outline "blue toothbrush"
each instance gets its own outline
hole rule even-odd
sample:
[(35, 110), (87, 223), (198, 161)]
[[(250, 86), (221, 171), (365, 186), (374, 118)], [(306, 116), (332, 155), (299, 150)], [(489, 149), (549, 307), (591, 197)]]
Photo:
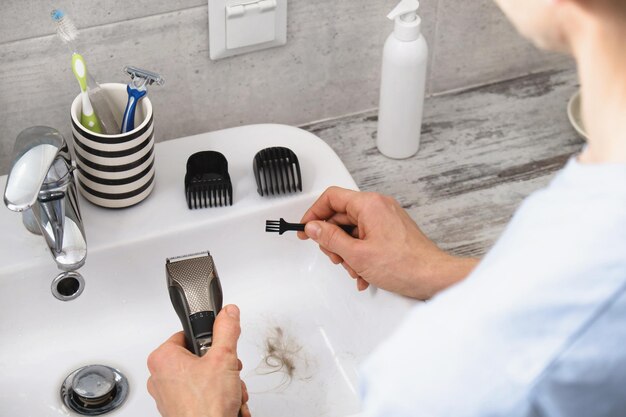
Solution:
[(126, 66), (123, 70), (131, 76), (131, 80), (127, 86), (128, 100), (125, 110), (122, 122), (121, 133), (125, 133), (131, 131), (135, 128), (135, 117), (136, 107), (138, 103), (147, 93), (147, 86), (154, 84), (163, 85), (165, 81), (159, 74), (149, 71), (130, 66)]

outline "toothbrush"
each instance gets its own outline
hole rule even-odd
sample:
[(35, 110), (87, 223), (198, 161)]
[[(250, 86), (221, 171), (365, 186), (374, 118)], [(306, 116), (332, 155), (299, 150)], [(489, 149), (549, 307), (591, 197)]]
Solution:
[[(83, 97), (83, 110), (91, 109), (99, 123), (100, 127), (100, 131), (94, 130), (87, 125), (83, 125), (88, 129), (97, 133), (114, 134), (119, 134), (119, 125), (112, 111), (114, 107), (104, 91), (87, 70), (84, 59), (78, 52), (76, 40), (78, 36), (78, 31), (72, 20), (60, 9), (56, 9), (51, 12), (51, 18), (55, 22), (57, 35), (68, 47), (72, 55), (72, 70), (76, 74), (74, 67), (75, 63), (81, 61), (85, 76), (79, 76), (85, 79), (84, 83), (79, 79), (79, 83), (81, 86), (81, 94), (84, 96), (83, 84), (86, 86), (88, 105), (85, 105), (85, 100)], [(95, 87), (89, 89), (89, 84)], [(75, 55), (81, 57), (75, 59)]]
[(81, 90), (82, 109), (81, 116), (81, 125), (95, 133), (102, 133), (102, 128), (92, 106), (88, 93), (88, 89), (86, 73), (86, 65), (82, 56), (75, 52), (72, 57), (72, 69), (75, 76), (79, 83)]

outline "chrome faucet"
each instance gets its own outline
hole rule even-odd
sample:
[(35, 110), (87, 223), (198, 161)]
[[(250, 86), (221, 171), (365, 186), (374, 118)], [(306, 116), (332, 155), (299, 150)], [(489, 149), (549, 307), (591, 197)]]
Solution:
[(76, 270), (84, 264), (87, 252), (86, 240), (77, 195), (70, 152), (66, 141), (58, 131), (50, 127), (36, 126), (22, 131), (17, 137), (13, 153), (13, 163), (7, 181), (4, 196), (4, 202), (9, 209), (23, 214), (23, 223), (28, 230), (37, 234), (42, 234), (59, 269), (66, 271)]

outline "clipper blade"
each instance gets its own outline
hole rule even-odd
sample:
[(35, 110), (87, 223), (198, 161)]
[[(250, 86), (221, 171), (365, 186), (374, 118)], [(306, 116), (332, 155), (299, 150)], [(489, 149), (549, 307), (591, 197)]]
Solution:
[(210, 256), (210, 252), (206, 251), (201, 252), (192, 254), (176, 256), (177, 257), (166, 258), (166, 264), (182, 261), (190, 259), (199, 258), (206, 256)]

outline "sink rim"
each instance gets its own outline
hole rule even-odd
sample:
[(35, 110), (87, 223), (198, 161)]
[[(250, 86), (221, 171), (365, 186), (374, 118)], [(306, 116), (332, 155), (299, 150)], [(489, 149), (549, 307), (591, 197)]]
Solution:
[[(114, 245), (116, 241), (132, 241), (182, 227), (194, 227), (201, 223), (211, 223), (234, 217), (239, 213), (252, 211), (259, 207), (267, 207), (279, 199), (258, 196), (252, 168), (253, 157), (260, 148), (280, 145), (290, 147), (298, 156), (302, 168), (303, 192), (288, 198), (305, 198), (319, 194), (328, 186), (335, 185), (357, 190), (357, 185), (339, 158), (329, 145), (315, 135), (296, 127), (278, 124), (259, 124), (237, 127), (160, 142), (155, 145), (155, 163), (156, 171), (155, 186), (151, 196), (138, 205), (124, 209), (109, 209), (96, 206), (80, 195), (80, 205), (87, 238), (88, 253), (99, 248)], [(198, 215), (202, 210), (189, 211), (184, 203), (183, 189), (186, 160), (192, 152), (209, 149), (221, 151), (227, 156), (235, 195), (233, 205), (229, 207), (211, 208), (211, 217)], [(40, 237), (25, 232), (19, 215), (0, 205), (0, 229), (6, 231), (4, 239), (0, 240), (0, 278), (35, 263), (49, 263), (49, 254), (41, 249), (43, 244)], [(155, 211), (165, 211), (178, 214), (178, 225), (167, 224), (172, 218), (161, 216), (163, 223), (156, 231), (141, 225)], [(327, 169), (317, 171), (314, 166), (319, 162), (312, 159), (311, 154), (320, 155)], [(124, 229), (110, 230), (110, 225), (116, 225), (119, 217), (124, 218)], [(240, 141), (235, 154), (229, 150), (230, 142)], [(0, 177), (0, 189), (4, 189), (7, 175)], [(174, 195), (181, 193), (181, 197), (171, 199), (166, 196), (174, 189)]]
[[(46, 297), (58, 311), (83, 311), (86, 307), (89, 293), (109, 284), (103, 278), (96, 286), (95, 277), (89, 274), (90, 268), (100, 268), (99, 259), (108, 259), (126, 247), (149, 242), (158, 246), (160, 241), (174, 234), (188, 236), (208, 230), (217, 230), (243, 216), (264, 215), (285, 205), (295, 214), (296, 209), (302, 211), (328, 186), (335, 185), (356, 189), (356, 184), (341, 161), (328, 145), (314, 135), (297, 128), (280, 125), (254, 125), (197, 135), (156, 144), (157, 167), (161, 166), (159, 181), (153, 195), (141, 205), (122, 210), (103, 209), (92, 205), (80, 197), (90, 251), (85, 268), (81, 269), (86, 281), (85, 294), (68, 304), (53, 299), (49, 289), (49, 283), (56, 271), (40, 237), (27, 234), (16, 216), (7, 217), (0, 209), (0, 226), (9, 225), (9, 240), (0, 243), (0, 286), (22, 280), (25, 290), (34, 290), (33, 298)], [(239, 137), (247, 137), (246, 154), (233, 160), (238, 161), (232, 171), (233, 186), (245, 195), (238, 201), (236, 193), (234, 207), (188, 211), (182, 190), (184, 165), (182, 161), (193, 151)], [(253, 156), (261, 145), (271, 146), (278, 143), (282, 145), (293, 146), (303, 168), (304, 192), (284, 198), (270, 199), (258, 197), (251, 167)], [(410, 303), (387, 293), (373, 289), (365, 293), (356, 293), (351, 280), (345, 279), (333, 281), (338, 272), (323, 277), (321, 291), (326, 291), (337, 311), (351, 311), (357, 318), (372, 300), (382, 300), (391, 310), (406, 311)], [(106, 360), (95, 358), (81, 357), (85, 363), (102, 363), (119, 369), (126, 374), (134, 387), (120, 415), (130, 407), (139, 407), (146, 393), (141, 394), (144, 381), (146, 352), (138, 347), (123, 350), (128, 357), (134, 355), (142, 362), (127, 366), (120, 356)], [(153, 291), (158, 291), (156, 308), (160, 307), (164, 311), (159, 324), (177, 330), (181, 327), (167, 299), (164, 274), (161, 270)], [(156, 207), (169, 215), (179, 209), (183, 222), (156, 229), (136, 224), (137, 220)], [(344, 271), (330, 264), (311, 241), (306, 255), (325, 264), (323, 271)], [(153, 328), (144, 330), (151, 348), (155, 348), (168, 335), (152, 333)], [(112, 224), (126, 226), (129, 221), (135, 226), (134, 233), (114, 234), (115, 230), (106, 230)], [(59, 380), (81, 364), (73, 361), (62, 364), (67, 373), (59, 372)], [(222, 269), (229, 263), (216, 256), (216, 264), (223, 278)], [(181, 197), (177, 199), (168, 199), (166, 193), (177, 192), (179, 185)], [(348, 306), (349, 300), (363, 299), (364, 306)], [(225, 284), (225, 301), (236, 300), (227, 293), (229, 284)], [(46, 274), (51, 271), (49, 276), (34, 279), (30, 274), (37, 273)], [(312, 341), (320, 345), (324, 342), (322, 336), (317, 335)], [(313, 317), (306, 325), (311, 329), (318, 317)], [(315, 176), (307, 181), (305, 172), (315, 172)], [(160, 253), (156, 262), (164, 262), (165, 256)], [(165, 171), (165, 167), (173, 163), (173, 171)], [(126, 314), (137, 313), (134, 309), (126, 308)], [(341, 288), (352, 292), (345, 296), (341, 293)], [(251, 131), (258, 135), (255, 139), (250, 139)], [(154, 264), (151, 268), (155, 271), (162, 266)], [(5, 277), (13, 272), (22, 275)], [(0, 393), (0, 410), (4, 401)], [(168, 257), (183, 253), (167, 253)], [(380, 318), (389, 312), (380, 311)], [(66, 342), (49, 340), (60, 345)], [(0, 368), (5, 366), (0, 356)], [(320, 160), (325, 164), (319, 170)], [(11, 245), (10, 251), (1, 251)], [(14, 252), (19, 252), (15, 258), (11, 257)], [(0, 189), (4, 180), (0, 176)], [(331, 332), (339, 333), (340, 327)], [(285, 239), (296, 239), (293, 235)], [(291, 240), (280, 240), (286, 244)], [(8, 347), (1, 351), (10, 352)], [(342, 416), (359, 415), (351, 413)], [(340, 290), (334, 291), (336, 284)], [(122, 299), (117, 304), (123, 306)], [(144, 319), (147, 315), (135, 318)], [(0, 322), (0, 335), (3, 327)], [(246, 311), (242, 315), (245, 321)]]

